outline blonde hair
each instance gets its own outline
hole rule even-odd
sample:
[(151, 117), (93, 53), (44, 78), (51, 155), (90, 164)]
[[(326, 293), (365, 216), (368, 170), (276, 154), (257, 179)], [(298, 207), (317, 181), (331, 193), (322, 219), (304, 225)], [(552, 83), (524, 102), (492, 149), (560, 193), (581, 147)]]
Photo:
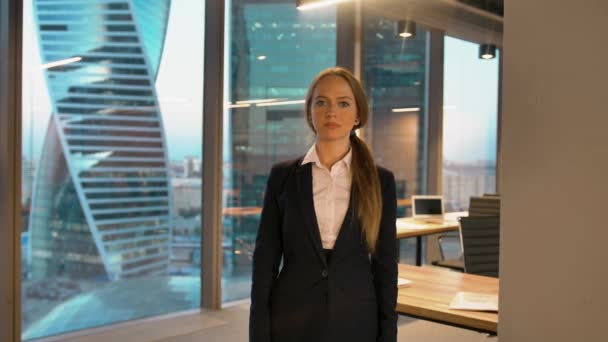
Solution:
[[(371, 151), (365, 142), (358, 138), (355, 134), (351, 134), (350, 139), (352, 151), (352, 159), (351, 163), (352, 177), (353, 198), (357, 206), (357, 211), (362, 227), (362, 233), (372, 254), (375, 252), (380, 225), (382, 206), (382, 200), (379, 179), (375, 163)], [(368, 103), (362, 86), (349, 70), (339, 67), (324, 69), (314, 78), (309, 87), (305, 101), (306, 120), (311, 129), (316, 133), (312, 121), (311, 107), (313, 94), (319, 82), (326, 76), (336, 76), (341, 77), (348, 82), (355, 98), (359, 122), (352, 130), (364, 127), (369, 117)]]

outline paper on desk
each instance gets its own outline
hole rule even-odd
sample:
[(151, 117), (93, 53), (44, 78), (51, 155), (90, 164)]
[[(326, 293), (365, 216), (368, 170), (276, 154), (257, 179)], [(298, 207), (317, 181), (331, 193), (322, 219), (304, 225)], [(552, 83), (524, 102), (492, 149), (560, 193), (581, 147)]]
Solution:
[(458, 292), (453, 298), (449, 306), (449, 309), (469, 310), (476, 311), (498, 311), (498, 295), (493, 295), (480, 293), (468, 292)]
[(398, 282), (397, 284), (398, 288), (407, 287), (411, 285), (412, 283), (412, 281), (408, 279), (404, 278), (398, 278)]
[(397, 228), (406, 229), (420, 229), (429, 228), (429, 224), (425, 224), (415, 223), (410, 221), (398, 219), (397, 220), (396, 224)]

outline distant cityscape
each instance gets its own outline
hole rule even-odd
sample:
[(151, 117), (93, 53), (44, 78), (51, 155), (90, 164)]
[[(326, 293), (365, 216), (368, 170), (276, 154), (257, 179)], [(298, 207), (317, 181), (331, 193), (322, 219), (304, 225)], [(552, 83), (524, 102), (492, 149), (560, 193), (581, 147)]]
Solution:
[[(172, 192), (171, 211), (173, 225), (172, 250), (170, 274), (196, 274), (200, 272), (200, 244), (202, 217), (202, 160), (198, 157), (188, 157), (181, 161), (170, 161), (169, 166)], [(443, 193), (445, 200), (446, 211), (458, 211), (467, 210), (469, 197), (495, 192), (496, 186), (496, 166), (494, 161), (480, 161), (469, 164), (461, 164), (449, 161), (444, 161), (443, 168)], [(35, 163), (24, 156), (22, 163), (22, 184), (23, 232), (26, 237), (34, 176), (36, 170)], [(231, 264), (230, 259), (236, 255), (250, 254), (254, 246), (248, 245), (243, 245), (224, 256), (226, 263)], [(240, 194), (242, 189), (224, 189), (226, 199)], [(233, 229), (229, 218), (225, 223), (225, 230)], [(226, 243), (224, 247), (232, 250), (232, 243)], [(256, 215), (252, 215), (254, 225), (257, 221)], [(233, 235), (229, 232), (224, 232), (226, 237)], [(262, 204), (260, 196), (258, 203)], [(23, 269), (27, 269), (26, 262)]]
[(443, 163), (442, 185), (445, 202), (444, 203), (446, 211), (464, 211), (468, 210), (470, 196), (478, 196), (496, 192), (496, 165), (495, 161), (480, 161), (468, 164), (452, 162), (445, 160)]

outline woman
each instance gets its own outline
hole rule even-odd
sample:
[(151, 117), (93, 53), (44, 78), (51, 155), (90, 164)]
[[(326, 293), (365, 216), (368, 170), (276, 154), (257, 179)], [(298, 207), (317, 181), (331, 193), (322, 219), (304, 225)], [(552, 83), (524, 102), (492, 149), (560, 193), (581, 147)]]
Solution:
[(307, 94), (305, 108), (307, 122), (316, 135), (315, 143), (304, 157), (274, 165), (268, 181), (253, 260), (253, 275), (250, 318), (250, 342), (318, 341), (355, 342), (396, 341), (397, 330), (396, 325), (397, 270), (396, 255), (396, 195), (394, 177), (391, 172), (374, 164), (374, 160), (366, 144), (354, 134), (354, 130), (364, 126), (368, 119), (368, 105), (361, 85), (350, 72), (342, 68), (331, 68), (321, 72), (313, 81)]

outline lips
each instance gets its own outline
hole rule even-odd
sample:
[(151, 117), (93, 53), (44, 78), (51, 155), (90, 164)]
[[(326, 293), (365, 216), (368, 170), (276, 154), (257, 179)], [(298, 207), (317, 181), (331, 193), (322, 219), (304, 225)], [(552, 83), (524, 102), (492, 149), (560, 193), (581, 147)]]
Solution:
[(329, 128), (336, 128), (340, 127), (340, 125), (336, 123), (328, 123), (324, 124), (324, 127)]

